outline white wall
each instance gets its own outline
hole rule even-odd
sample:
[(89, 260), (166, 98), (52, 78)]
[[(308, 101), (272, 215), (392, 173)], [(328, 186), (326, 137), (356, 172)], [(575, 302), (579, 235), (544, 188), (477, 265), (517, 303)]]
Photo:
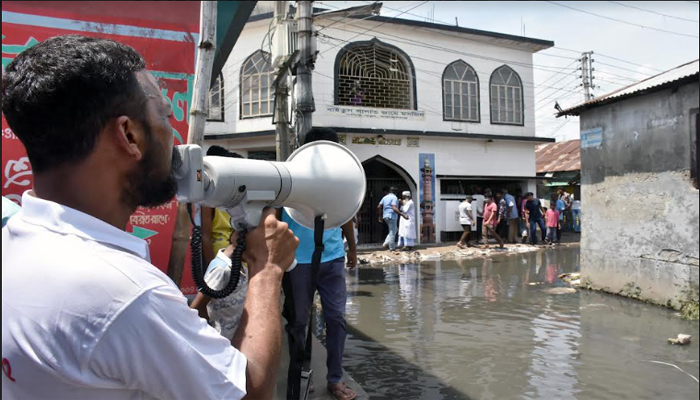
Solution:
[[(270, 19), (248, 23), (242, 32), (222, 71), (224, 79), (224, 122), (207, 122), (205, 129), (205, 134), (225, 134), (274, 130), (271, 117), (246, 119), (240, 119), (240, 72), (243, 62), (256, 51), (261, 49), (262, 41), (268, 30)], [(269, 52), (267, 46), (263, 50)]]
[[(443, 131), (500, 135), (535, 136), (533, 73), (532, 68), (496, 60), (490, 61), (462, 54), (451, 54), (444, 51), (428, 49), (421, 44), (400, 43), (414, 41), (449, 49), (455, 49), (455, 52), (474, 54), (500, 60), (510, 60), (532, 66), (532, 53), (524, 46), (520, 50), (496, 45), (496, 40), (487, 43), (429, 32), (412, 27), (388, 23), (380, 26), (378, 22), (350, 20), (325, 29), (320, 27), (328, 21), (320, 20), (317, 27), (322, 33), (337, 39), (356, 41), (371, 40), (376, 36), (379, 40), (398, 47), (410, 57), (415, 68), (418, 110), (426, 113), (424, 121), (391, 120), (361, 117), (345, 117), (326, 112), (326, 107), (334, 104), (334, 67), (336, 55), (347, 44), (325, 38), (318, 40), (319, 56), (317, 60), (313, 80), (316, 108), (314, 126), (341, 126), (345, 127), (429, 131)], [(225, 100), (224, 123), (208, 122), (206, 128), (206, 134), (224, 134), (273, 130), (271, 118), (239, 119), (239, 76), (241, 65), (247, 57), (260, 48), (269, 26), (270, 19), (247, 24), (223, 69)], [(468, 63), (477, 71), (480, 87), (481, 123), (470, 123), (443, 121), (442, 112), (442, 74), (447, 64), (460, 59)], [(519, 74), (523, 83), (524, 105), (524, 126), (494, 125), (490, 124), (489, 83), (491, 72), (505, 63)], [(376, 27), (375, 31), (354, 38), (357, 34), (343, 30), (362, 32)], [(345, 25), (348, 21), (356, 26)], [(398, 36), (400, 40), (386, 35)], [(458, 35), (449, 31), (448, 35)]]
[[(326, 106), (333, 105), (334, 99), (334, 64), (337, 53), (347, 44), (332, 39), (329, 43), (319, 40), (318, 47), (320, 56), (316, 64), (316, 74), (314, 74), (314, 94), (317, 110), (314, 116), (315, 124), (327, 126), (342, 126), (347, 127), (431, 131), (448, 131), (502, 135), (535, 136), (535, 131), (533, 102), (534, 104), (533, 69), (513, 64), (507, 64), (519, 74), (523, 82), (525, 113), (525, 126), (490, 125), (489, 87), (490, 75), (497, 68), (506, 63), (499, 61), (490, 61), (461, 54), (451, 54), (444, 51), (425, 48), (424, 44), (455, 50), (456, 52), (474, 54), (496, 59), (511, 60), (532, 66), (532, 52), (525, 50), (517, 50), (428, 32), (407, 26), (392, 24), (382, 25), (365, 35), (358, 35), (340, 29), (362, 32), (377, 26), (378, 22), (364, 21), (352, 21), (353, 26), (344, 27), (340, 24), (322, 30), (323, 33), (335, 38), (354, 41), (366, 41), (376, 37), (381, 41), (398, 47), (410, 57), (415, 68), (418, 110), (426, 113), (425, 121), (387, 120), (379, 120), (375, 118), (351, 117), (344, 117), (326, 112)], [(479, 80), (480, 91), (481, 123), (470, 123), (443, 121), (442, 106), (442, 75), (446, 66), (459, 59), (468, 63), (476, 70)], [(420, 44), (401, 43), (412, 41), (420, 42)], [(390, 36), (397, 36), (403, 39), (397, 39)]]
[(369, 136), (349, 134), (347, 138), (347, 147), (363, 161), (379, 155), (401, 166), (409, 173), (417, 184), (420, 180), (419, 153), (431, 153), (436, 155), (435, 166), (436, 175), (481, 176), (536, 176), (534, 143), (506, 141), (496, 141), (488, 143), (484, 140), (452, 138), (444, 138), (420, 137), (420, 148), (406, 147), (406, 140), (404, 136), (384, 136), (388, 138), (402, 138), (402, 146), (374, 145), (359, 145), (351, 143), (353, 136)]

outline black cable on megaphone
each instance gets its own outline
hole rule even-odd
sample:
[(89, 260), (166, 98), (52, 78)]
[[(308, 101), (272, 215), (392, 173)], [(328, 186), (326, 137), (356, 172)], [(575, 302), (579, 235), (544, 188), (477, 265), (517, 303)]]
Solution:
[(191, 204), (187, 204), (187, 208), (193, 228), (191, 243), (191, 266), (193, 278), (198, 291), (211, 298), (220, 299), (227, 297), (235, 291), (239, 284), (242, 268), (242, 256), (246, 246), (246, 236), (247, 232), (245, 229), (238, 231), (239, 236), (237, 241), (237, 245), (231, 257), (232, 265), (230, 276), (227, 284), (222, 290), (214, 290), (207, 285), (204, 279), (205, 272), (203, 268), (203, 253), (202, 248), (203, 240), (203, 236), (201, 227), (196, 225), (194, 218)]

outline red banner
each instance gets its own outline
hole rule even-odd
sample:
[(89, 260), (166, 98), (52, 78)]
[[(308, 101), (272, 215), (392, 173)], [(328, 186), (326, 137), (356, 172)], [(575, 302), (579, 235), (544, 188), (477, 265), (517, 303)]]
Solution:
[[(81, 2), (2, 2), (2, 57), (3, 69), (17, 54), (50, 37), (68, 34), (76, 34), (107, 38), (132, 46), (145, 58), (148, 70), (158, 79), (164, 95), (172, 104), (174, 113), (173, 126), (176, 146), (187, 141), (189, 107), (192, 96), (196, 46), (199, 18), (199, 2), (107, 2), (85, 1)], [(178, 205), (174, 200), (163, 206), (151, 209), (139, 209), (130, 219), (126, 231), (149, 242), (153, 264), (163, 271), (167, 270)], [(21, 205), (21, 194), (33, 186), (32, 170), (24, 148), (2, 116), (2, 164), (3, 170), (2, 185), (2, 195)], [(185, 294), (194, 294), (190, 271), (185, 271), (182, 284)]]

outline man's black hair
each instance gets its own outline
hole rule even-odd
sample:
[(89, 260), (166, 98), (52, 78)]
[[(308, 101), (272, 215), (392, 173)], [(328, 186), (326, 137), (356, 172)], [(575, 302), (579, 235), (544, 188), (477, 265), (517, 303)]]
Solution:
[(131, 47), (106, 39), (93, 38), (77, 35), (70, 35), (50, 38), (21, 53), (6, 67), (2, 80), (2, 110), (10, 127), (24, 145), (35, 173), (39, 173), (62, 164), (80, 162), (92, 152), (100, 132), (111, 118), (125, 115), (143, 124), (149, 135), (146, 117), (146, 96), (135, 74), (147, 68), (144, 59)]
[(306, 144), (317, 141), (321, 140), (325, 140), (330, 141), (335, 143), (339, 143), (339, 138), (337, 134), (333, 129), (321, 127), (314, 127), (306, 134), (304, 144)]
[(207, 156), (218, 156), (236, 158), (244, 158), (243, 156), (237, 153), (229, 151), (222, 147), (217, 145), (212, 145), (207, 151)]
[(387, 186), (386, 186), (382, 188), (382, 191), (385, 193), (390, 193), (390, 188)]
[(500, 190), (500, 194), (503, 195), (504, 195), (508, 194), (508, 190), (505, 188), (504, 188)]
[(216, 145), (214, 145), (208, 148), (206, 155), (209, 156), (228, 156), (230, 152), (224, 148), (220, 146)]
[(398, 192), (398, 188), (393, 186), (391, 187), (390, 188), (390, 193), (391, 193), (396, 195)]

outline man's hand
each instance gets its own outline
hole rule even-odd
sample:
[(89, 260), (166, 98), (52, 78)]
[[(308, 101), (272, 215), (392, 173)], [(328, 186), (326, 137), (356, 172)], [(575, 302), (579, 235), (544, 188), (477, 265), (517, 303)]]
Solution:
[(351, 270), (356, 268), (357, 264), (357, 254), (356, 249), (349, 249), (347, 253), (347, 259), (346, 266)]
[[(251, 278), (259, 272), (266, 270), (282, 273), (286, 271), (294, 261), (296, 248), (298, 247), (299, 241), (288, 227), (288, 224), (280, 221), (276, 218), (274, 209), (268, 209), (263, 212), (259, 226), (248, 233), (246, 239), (247, 245), (246, 250), (243, 255), (243, 260), (248, 264)], [(235, 244), (238, 234), (235, 234), (232, 240)]]

